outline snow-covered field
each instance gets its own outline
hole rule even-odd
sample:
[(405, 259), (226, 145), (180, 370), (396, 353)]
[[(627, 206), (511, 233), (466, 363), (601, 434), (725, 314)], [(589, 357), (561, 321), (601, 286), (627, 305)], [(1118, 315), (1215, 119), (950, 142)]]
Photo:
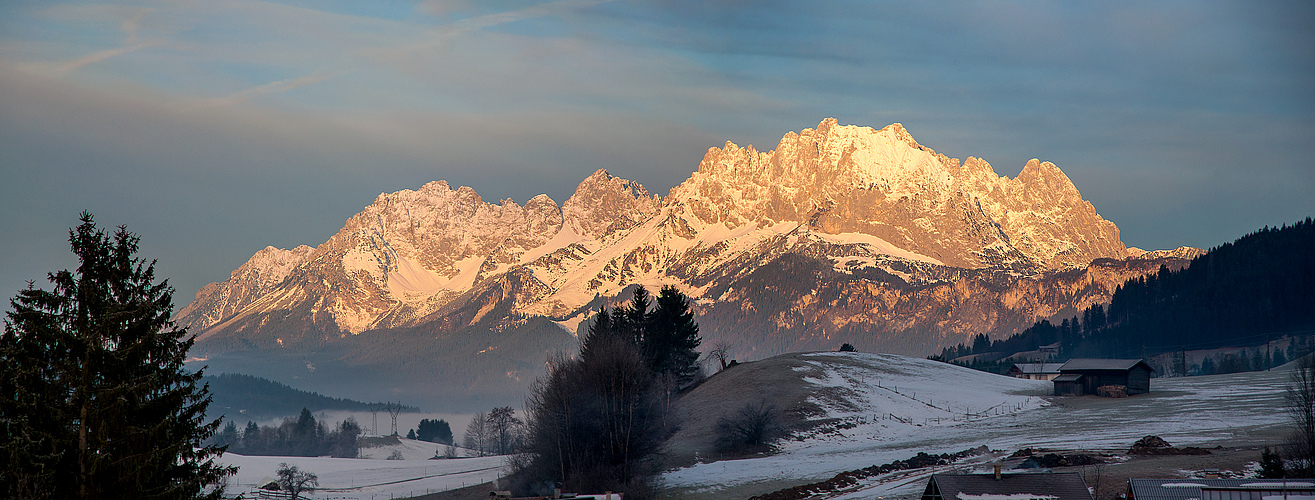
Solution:
[(279, 463), (286, 463), (316, 474), (319, 480), (319, 489), (306, 496), (316, 499), (359, 499), (374, 500), (406, 497), (453, 489), (496, 480), (503, 472), (507, 457), (493, 457), (429, 460), (417, 456), (432, 457), (433, 444), (403, 439), (403, 460), (322, 458), (265, 456), (248, 456), (226, 453), (219, 462), (240, 467), (237, 476), (229, 479), (227, 492), (234, 494), (254, 491), (258, 486), (274, 479)]
[[(826, 375), (806, 380), (822, 388), (834, 388), (846, 395), (840, 403), (819, 400), (828, 410), (827, 418), (841, 418), (847, 427), (784, 443), (780, 454), (761, 458), (706, 463), (665, 473), (665, 486), (698, 492), (713, 492), (729, 486), (758, 482), (822, 480), (841, 472), (907, 458), (919, 452), (946, 453), (986, 445), (992, 449), (1013, 450), (1029, 446), (1062, 449), (1124, 449), (1142, 436), (1157, 434), (1175, 445), (1207, 445), (1235, 437), (1251, 428), (1280, 425), (1286, 418), (1281, 410), (1287, 371), (1261, 372), (1186, 378), (1152, 379), (1152, 393), (1124, 399), (1050, 397), (1052, 383), (993, 375), (928, 360), (892, 355), (852, 353), (817, 353), (806, 356)], [(908, 493), (925, 486), (926, 471), (893, 472), (853, 498)]]
[[(1246, 437), (1247, 432), (1282, 425), (1286, 418), (1281, 409), (1287, 370), (1201, 377), (1152, 379), (1152, 393), (1124, 399), (1051, 397), (1052, 383), (997, 376), (933, 361), (894, 355), (853, 353), (815, 353), (804, 356), (815, 369), (802, 369), (819, 391), (815, 401), (838, 423), (781, 444), (781, 454), (759, 458), (703, 463), (665, 473), (661, 482), (677, 491), (711, 493), (741, 484), (823, 480), (838, 473), (907, 458), (919, 452), (935, 453), (954, 452), (983, 445), (1006, 452), (1025, 447), (1061, 449), (1124, 449), (1144, 435), (1158, 435), (1175, 445), (1213, 446), (1217, 442)], [(436, 445), (403, 439), (400, 446), (361, 450), (369, 459), (224, 456), (221, 461), (241, 467), (236, 479), (230, 481), (230, 491), (242, 492), (273, 476), (280, 461), (318, 474), (322, 488), (311, 496), (317, 499), (369, 499), (398, 498), (492, 481), (504, 473), (505, 457), (430, 460)], [(863, 498), (919, 492), (931, 470), (900, 471), (864, 481), (859, 489), (834, 498)], [(985, 472), (987, 457), (964, 461), (967, 468), (979, 463)], [(379, 460), (397, 449), (406, 460)]]

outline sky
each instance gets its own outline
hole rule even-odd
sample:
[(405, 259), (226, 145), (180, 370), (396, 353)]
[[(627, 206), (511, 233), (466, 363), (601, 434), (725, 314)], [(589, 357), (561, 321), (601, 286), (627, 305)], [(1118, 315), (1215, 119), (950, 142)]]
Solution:
[(378, 195), (441, 180), (472, 187), (487, 201), (525, 201), (541, 192), (562, 203), (585, 177), (601, 167), (661, 195), (694, 172), (707, 149), (729, 141), (770, 151), (787, 132), (815, 127), (824, 118), (877, 128), (899, 121), (921, 144), (954, 158), (983, 157), (1001, 175), (1016, 176), (1031, 157), (1058, 164), (1102, 216), (1118, 225), (1125, 245), (1148, 249), (1217, 246), (1260, 228), (1294, 222), (1315, 213), (1315, 2), (1007, 2), (534, 1), (122, 0), (106, 3), (9, 0), (0, 3), (0, 291), (7, 297), (53, 270), (75, 267), (66, 234), (86, 209), (104, 226), (124, 225), (141, 236), (141, 251), (176, 288), (179, 308), (207, 283), (221, 281), (260, 248), (321, 244)]

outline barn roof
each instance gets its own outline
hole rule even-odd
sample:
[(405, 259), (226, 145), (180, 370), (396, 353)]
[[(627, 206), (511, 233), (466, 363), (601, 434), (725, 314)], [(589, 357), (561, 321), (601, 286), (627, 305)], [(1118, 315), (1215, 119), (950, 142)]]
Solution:
[(1141, 359), (1073, 359), (1062, 365), (1060, 372), (1075, 370), (1129, 370), (1139, 364), (1144, 365), (1148, 370), (1155, 371)]
[(1063, 365), (1063, 363), (1018, 363), (1013, 365), (1018, 368), (1021, 373), (1039, 373), (1043, 374), (1048, 373), (1059, 373), (1060, 369)]
[(1052, 380), (1055, 382), (1075, 382), (1081, 379), (1082, 375), (1080, 374), (1062, 374)]
[(1006, 494), (1012, 500), (1090, 500), (1091, 496), (1084, 481), (1078, 473), (1037, 473), (1003, 474), (998, 481), (993, 474), (933, 474), (928, 484), (929, 493), (933, 486), (943, 500), (992, 500)]
[[(1129, 479), (1129, 489), (1134, 500), (1185, 500), (1202, 498), (1202, 488), (1237, 488), (1242, 487), (1259, 490), (1282, 490), (1285, 480), (1245, 479), (1179, 479)], [(1309, 491), (1315, 488), (1315, 479), (1286, 479), (1287, 490)]]

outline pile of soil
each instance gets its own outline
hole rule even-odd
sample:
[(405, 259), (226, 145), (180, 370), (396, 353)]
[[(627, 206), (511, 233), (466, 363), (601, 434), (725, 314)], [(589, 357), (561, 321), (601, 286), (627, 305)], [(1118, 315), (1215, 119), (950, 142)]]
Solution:
[(1032, 455), (1014, 469), (1048, 468), (1091, 465), (1103, 463), (1105, 462), (1094, 456), (1086, 454), (1079, 454), (1061, 455), (1053, 453), (1046, 453), (1048, 454), (1038, 456)]
[(1127, 453), (1131, 455), (1210, 455), (1210, 451), (1202, 448), (1192, 447), (1175, 448), (1161, 438), (1157, 436), (1150, 435), (1143, 438), (1134, 443)]
[(951, 454), (932, 455), (922, 452), (906, 460), (899, 460), (882, 465), (876, 465), (861, 469), (843, 472), (825, 481), (797, 486), (762, 495), (754, 496), (748, 500), (801, 500), (820, 494), (828, 494), (856, 484), (859, 480), (878, 475), (900, 470), (925, 468), (935, 465), (946, 465), (966, 457), (990, 453), (986, 445), (966, 450)]

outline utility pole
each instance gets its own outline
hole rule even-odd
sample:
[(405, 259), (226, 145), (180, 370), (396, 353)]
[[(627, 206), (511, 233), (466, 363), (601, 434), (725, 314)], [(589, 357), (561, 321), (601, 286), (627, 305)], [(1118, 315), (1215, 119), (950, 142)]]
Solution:
[(397, 422), (398, 414), (402, 411), (403, 406), (400, 402), (396, 403), (389, 402), (386, 408), (389, 412), (391, 416), (391, 425), (392, 435), (398, 435), (397, 426)]
[(372, 403), (368, 406), (372, 415), (372, 433), (378, 437), (377, 415), (381, 408), (381, 403)]

